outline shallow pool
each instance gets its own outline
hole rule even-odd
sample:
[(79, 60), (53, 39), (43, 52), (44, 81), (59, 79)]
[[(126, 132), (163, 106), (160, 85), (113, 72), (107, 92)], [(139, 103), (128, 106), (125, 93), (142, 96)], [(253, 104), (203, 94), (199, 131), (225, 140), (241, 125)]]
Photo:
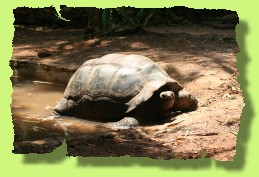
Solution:
[(102, 130), (99, 127), (100, 123), (93, 122), (79, 119), (73, 117), (59, 116), (54, 116), (52, 113), (53, 109), (57, 103), (62, 97), (65, 89), (65, 85), (61, 85), (53, 83), (22, 79), (17, 77), (11, 77), (13, 89), (13, 91), (11, 108), (12, 112), (12, 118), (14, 126), (14, 141), (26, 141), (42, 139), (51, 137), (66, 136), (75, 136), (92, 133)]

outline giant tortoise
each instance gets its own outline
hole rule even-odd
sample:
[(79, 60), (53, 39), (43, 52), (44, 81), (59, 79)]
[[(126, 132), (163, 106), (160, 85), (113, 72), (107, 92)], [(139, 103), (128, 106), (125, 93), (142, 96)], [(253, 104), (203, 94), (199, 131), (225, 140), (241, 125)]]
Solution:
[(133, 127), (139, 124), (143, 124), (166, 118), (173, 112), (178, 111), (184, 112), (196, 110), (198, 102), (196, 98), (186, 91), (183, 88), (177, 81), (173, 79), (159, 66), (155, 62), (148, 58), (140, 55), (109, 54), (100, 58), (88, 60), (77, 70), (71, 78), (64, 93), (64, 96), (53, 110), (56, 114), (76, 117), (91, 120), (105, 122), (116, 122), (107, 124), (119, 128), (128, 128)]

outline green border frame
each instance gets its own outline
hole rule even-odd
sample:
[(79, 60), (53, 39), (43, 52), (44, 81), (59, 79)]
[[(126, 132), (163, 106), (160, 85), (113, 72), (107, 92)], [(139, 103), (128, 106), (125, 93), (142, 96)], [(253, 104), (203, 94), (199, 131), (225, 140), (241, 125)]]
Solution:
[[(0, 58), (0, 81), (1, 85), (0, 100), (0, 109), (1, 113), (0, 124), (0, 158), (1, 168), (0, 172), (1, 176), (5, 175), (12, 176), (46, 176), (51, 175), (74, 176), (82, 175), (109, 176), (132, 176), (139, 175), (156, 176), (162, 174), (168, 176), (178, 175), (195, 176), (207, 175), (214, 176), (236, 176), (252, 175), (257, 172), (256, 166), (258, 166), (256, 162), (258, 153), (256, 148), (259, 143), (256, 138), (259, 132), (257, 128), (259, 124), (255, 108), (259, 107), (258, 98), (258, 94), (256, 93), (257, 81), (256, 75), (259, 74), (257, 57), (258, 57), (256, 42), (258, 38), (259, 24), (257, 16), (259, 16), (255, 0), (171, 0), (156, 1), (144, 0), (140, 1), (136, 0), (101, 0), (95, 1), (79, 0), (75, 1), (63, 0), (38, 0), (34, 2), (29, 0), (15, 1), (0, 1)], [(128, 6), (141, 7), (161, 7), (184, 6), (197, 9), (225, 9), (237, 11), (240, 19), (240, 23), (237, 27), (237, 40), (241, 50), (238, 56), (238, 61), (237, 66), (240, 73), (238, 80), (241, 85), (246, 106), (243, 110), (241, 118), (241, 127), (238, 136), (237, 153), (233, 162), (217, 162), (211, 159), (185, 160), (157, 160), (146, 158), (121, 157), (117, 158), (82, 158), (66, 157), (66, 143), (50, 154), (40, 155), (31, 154), (27, 155), (14, 155), (11, 150), (13, 149), (13, 125), (11, 121), (11, 112), (10, 108), (12, 89), (10, 78), (12, 71), (9, 66), (9, 61), (12, 55), (12, 41), (14, 29), (13, 24), (14, 18), (12, 13), (14, 8), (23, 6), (30, 7), (46, 7), (52, 5), (56, 7), (60, 5), (65, 5), (77, 7), (97, 7), (101, 8), (110, 7)]]

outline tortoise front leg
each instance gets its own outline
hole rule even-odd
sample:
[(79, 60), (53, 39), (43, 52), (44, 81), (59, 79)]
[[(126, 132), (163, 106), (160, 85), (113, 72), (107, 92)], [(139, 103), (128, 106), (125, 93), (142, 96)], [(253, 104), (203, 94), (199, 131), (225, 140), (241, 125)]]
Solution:
[(139, 125), (139, 121), (136, 119), (132, 117), (126, 117), (120, 120), (121, 121), (113, 122), (109, 122), (104, 124), (105, 127), (113, 129), (127, 129), (137, 127)]

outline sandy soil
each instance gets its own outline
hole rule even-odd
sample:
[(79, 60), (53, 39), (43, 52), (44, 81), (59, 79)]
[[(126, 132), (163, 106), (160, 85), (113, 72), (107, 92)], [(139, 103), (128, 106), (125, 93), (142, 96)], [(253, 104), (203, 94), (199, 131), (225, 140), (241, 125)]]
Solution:
[[(169, 27), (162, 26), (158, 27), (149, 27), (142, 33), (120, 36), (95, 38), (88, 40), (84, 39), (84, 34), (83, 30), (77, 29), (53, 29), (37, 27), (24, 28), (20, 27), (15, 30), (13, 59), (18, 59), (29, 60), (42, 63), (72, 68), (77, 68), (86, 60), (102, 56), (111, 53), (138, 54), (146, 56), (152, 59), (165, 69), (171, 77), (179, 81), (188, 90), (196, 96), (199, 102), (199, 107), (197, 111), (181, 114), (176, 114), (165, 124), (143, 127), (126, 131), (120, 131), (94, 136), (77, 137), (67, 140), (68, 148), (68, 154), (74, 156), (78, 155), (87, 156), (121, 156), (126, 154), (133, 156), (147, 156), (153, 158), (161, 158), (165, 159), (176, 158), (182, 158), (184, 159), (201, 157), (203, 148), (206, 157), (211, 157), (220, 161), (232, 160), (236, 152), (235, 148), (236, 146), (237, 135), (240, 125), (240, 118), (244, 104), (241, 91), (239, 85), (236, 80), (238, 73), (236, 66), (236, 56), (239, 50), (235, 37), (235, 33), (234, 29), (217, 29), (201, 26), (179, 26)], [(40, 58), (37, 55), (41, 49), (48, 49), (52, 56)]]

